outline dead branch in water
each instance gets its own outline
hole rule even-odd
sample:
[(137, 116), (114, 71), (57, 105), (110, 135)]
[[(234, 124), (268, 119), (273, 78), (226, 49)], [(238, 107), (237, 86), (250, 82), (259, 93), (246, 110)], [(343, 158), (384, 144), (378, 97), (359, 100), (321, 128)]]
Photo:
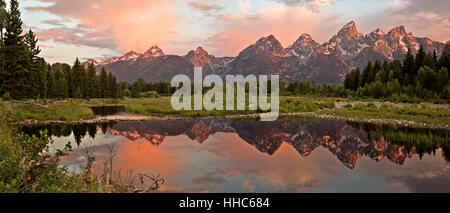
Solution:
[(142, 185), (145, 181), (144, 178), (150, 179), (152, 182), (152, 184), (146, 189), (141, 191), (137, 191), (135, 192), (149, 193), (151, 192), (159, 189), (160, 184), (162, 184), (164, 183), (164, 179), (160, 177), (160, 174), (156, 175), (156, 176), (152, 174), (146, 173), (148, 174), (144, 174), (140, 173), (142, 174), (138, 174), (139, 179)]
[[(164, 183), (164, 179), (159, 176), (161, 175), (154, 175), (150, 173), (140, 173), (136, 175), (132, 174), (135, 172), (131, 169), (127, 170), (124, 176), (122, 174), (122, 170), (120, 169), (116, 171), (113, 170), (113, 163), (116, 156), (117, 149), (114, 145), (110, 145), (108, 152), (108, 156), (103, 163), (103, 173), (100, 179), (103, 184), (105, 184), (108, 189), (113, 192), (126, 193), (150, 193), (158, 190), (160, 186)], [(90, 155), (86, 155), (88, 159), (86, 168), (85, 172), (89, 172), (93, 162), (92, 159), (95, 159)], [(150, 184), (146, 189), (140, 189), (135, 186), (136, 178), (138, 178), (140, 184), (145, 185)], [(85, 153), (92, 154), (86, 147), (85, 149)]]

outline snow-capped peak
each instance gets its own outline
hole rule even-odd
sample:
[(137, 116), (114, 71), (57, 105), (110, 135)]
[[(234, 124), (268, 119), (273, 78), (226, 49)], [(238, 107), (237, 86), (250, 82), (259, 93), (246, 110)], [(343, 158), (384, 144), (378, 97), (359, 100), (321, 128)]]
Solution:
[(208, 54), (209, 53), (200, 46), (195, 50), (195, 52), (196, 54), (201, 55), (206, 55), (207, 57)]
[(308, 33), (304, 33), (299, 37), (301, 38), (308, 39), (306, 40), (312, 39), (311, 35), (307, 34)]
[(132, 60), (137, 58), (141, 55), (140, 54), (134, 51), (131, 51), (127, 53), (120, 58), (122, 60)]
[(260, 38), (259, 40), (245, 49), (239, 53), (238, 58), (243, 57), (245, 58), (248, 57), (261, 54), (270, 54), (276, 56), (282, 57), (286, 57), (291, 56), (291, 52), (290, 54), (273, 35), (268, 35), (270, 36)]
[(303, 33), (294, 43), (287, 48), (288, 51), (293, 55), (299, 58), (300, 59), (300, 63), (306, 62), (306, 61), (319, 46), (320, 48), (320, 44), (313, 40), (311, 36), (309, 34)]
[(382, 36), (383, 36), (387, 35), (379, 28), (378, 28), (374, 31), (372, 31), (372, 33)]
[(388, 34), (390, 37), (399, 36), (403, 36), (407, 34), (404, 26), (398, 26), (394, 28), (389, 31)]
[(108, 59), (102, 62), (101, 64), (104, 65), (113, 63), (118, 61), (121, 59), (118, 57), (114, 57), (109, 59)]
[(84, 63), (96, 65), (99, 63), (94, 59), (89, 59)]
[(277, 46), (281, 46), (281, 45), (277, 39), (272, 35), (269, 35), (269, 36), (261, 38), (254, 44), (257, 46), (262, 47), (267, 50), (271, 49), (272, 48)]
[(208, 52), (201, 47), (198, 47), (195, 51), (193, 50), (189, 51), (187, 55), (184, 56), (184, 58), (189, 59), (189, 60), (194, 66), (198, 66), (202, 67), (209, 63), (210, 63), (211, 60), (209, 55)]
[(156, 57), (163, 56), (165, 55), (163, 51), (156, 45), (154, 45), (141, 56), (145, 58), (152, 57)]
[(280, 42), (276, 39), (274, 35), (271, 34), (271, 35), (262, 38), (257, 41), (253, 46), (258, 49), (274, 53), (281, 56), (286, 56), (290, 55), (283, 47)]
[(366, 42), (372, 43), (377, 41), (384, 40), (385, 40), (386, 36), (386, 35), (381, 29), (377, 28), (377, 29), (373, 31), (366, 35)]
[(363, 36), (363, 34), (358, 32), (356, 25), (354, 21), (352, 21), (348, 23), (338, 32), (337, 37), (340, 40), (345, 40), (356, 39), (356, 40)]
[(356, 29), (356, 25), (354, 21), (350, 21), (350, 22), (346, 24), (343, 28), (344, 29)]
[(184, 57), (186, 58), (203, 57), (207, 57), (209, 56), (208, 52), (201, 47), (199, 46), (196, 50), (192, 50), (187, 53)]

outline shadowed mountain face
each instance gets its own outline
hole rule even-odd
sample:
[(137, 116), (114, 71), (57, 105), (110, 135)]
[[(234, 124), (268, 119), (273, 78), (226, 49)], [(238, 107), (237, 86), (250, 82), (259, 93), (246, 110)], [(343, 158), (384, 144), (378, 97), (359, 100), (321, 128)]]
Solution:
[(285, 49), (273, 34), (260, 39), (243, 50), (235, 57), (215, 57), (201, 47), (190, 51), (184, 56), (167, 55), (157, 46), (152, 46), (147, 52), (139, 53), (132, 51), (121, 57), (115, 57), (99, 63), (91, 58), (83, 64), (87, 66), (90, 62), (97, 66), (98, 70), (103, 67), (116, 76), (118, 80), (131, 82), (141, 78), (149, 82), (164, 81), (170, 81), (176, 74), (185, 74), (192, 77), (193, 67), (203, 67), (205, 74), (217, 74), (223, 77), (230, 74), (255, 75), (266, 75), (275, 74), (280, 75), (281, 79), (286, 82), (301, 80), (315, 81), (321, 83), (342, 83), (345, 76), (351, 69), (358, 67), (363, 68), (368, 61), (383, 60), (391, 61), (395, 59), (402, 60), (409, 49), (416, 54), (421, 44), (426, 52), (436, 51), (439, 56), (442, 52), (445, 44), (426, 38), (415, 37), (412, 33), (408, 33), (403, 26), (398, 26), (385, 34), (381, 29), (377, 29), (365, 35), (357, 30), (356, 24), (352, 21), (344, 26), (327, 42), (320, 44), (309, 35), (304, 33), (291, 45)]
[(49, 134), (57, 136), (69, 136), (73, 132), (78, 144), (87, 133), (93, 138), (100, 131), (114, 135), (123, 136), (132, 141), (139, 140), (156, 145), (163, 143), (167, 137), (185, 135), (201, 144), (205, 142), (211, 136), (217, 133), (234, 133), (261, 152), (270, 155), (274, 155), (284, 142), (290, 145), (298, 152), (300, 157), (307, 157), (319, 147), (323, 147), (333, 154), (342, 164), (351, 169), (355, 168), (357, 160), (365, 156), (377, 161), (387, 158), (393, 163), (402, 165), (407, 158), (411, 158), (415, 153), (421, 157), (424, 153), (434, 153), (438, 148), (442, 148), (444, 157), (449, 161), (448, 132), (444, 131), (407, 129), (380, 126), (357, 124), (352, 124), (340, 121), (328, 120), (321, 120), (300, 122), (296, 120), (268, 122), (257, 122), (244, 120), (240, 121), (236, 120), (218, 119), (220, 120), (180, 120), (124, 122), (105, 124), (98, 126), (94, 124), (70, 126), (59, 125), (49, 126), (23, 127), (23, 131), (27, 133), (35, 133), (42, 129), (49, 129)]

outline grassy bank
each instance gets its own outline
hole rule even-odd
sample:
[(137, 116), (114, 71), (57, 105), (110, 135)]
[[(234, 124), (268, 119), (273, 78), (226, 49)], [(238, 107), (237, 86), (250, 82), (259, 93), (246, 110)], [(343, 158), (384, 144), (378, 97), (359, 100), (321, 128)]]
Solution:
[[(13, 128), (9, 126), (4, 113), (6, 106), (4, 102), (0, 101), (0, 193), (79, 193), (85, 192), (89, 193), (142, 192), (150, 192), (158, 189), (158, 185), (162, 179), (156, 179), (150, 174), (143, 174), (131, 175), (132, 179), (128, 179), (126, 183), (122, 181), (120, 171), (113, 171), (113, 161), (114, 151), (113, 147), (109, 158), (104, 162), (103, 174), (97, 175), (92, 173), (95, 157), (89, 149), (85, 148), (85, 156), (87, 162), (81, 173), (74, 173), (69, 171), (67, 167), (62, 167), (58, 166), (61, 157), (72, 151), (70, 143), (62, 150), (51, 151), (50, 147), (53, 142), (47, 135), (46, 129), (38, 135), (30, 136), (18, 133)], [(150, 184), (150, 187), (143, 189), (137, 189), (133, 184), (140, 178)]]
[[(176, 111), (171, 108), (171, 97), (162, 97), (154, 99), (150, 98), (142, 99), (124, 99), (119, 101), (120, 104), (125, 104), (127, 111), (138, 114), (145, 115), (167, 115), (187, 117), (195, 117), (218, 116), (249, 114), (253, 114), (261, 112), (257, 110), (233, 111), (205, 111), (207, 110), (199, 111)], [(334, 99), (326, 98), (304, 98), (282, 97), (280, 99), (280, 113), (295, 112), (312, 112), (327, 108), (334, 108)]]
[(51, 120), (72, 121), (82, 119), (88, 119), (94, 117), (94, 115), (92, 111), (84, 101), (76, 100), (66, 100), (62, 101), (11, 101), (5, 102), (5, 113), (7, 114), (10, 121), (21, 121), (29, 119), (32, 120), (38, 120), (40, 121)]
[[(96, 105), (105, 105), (118, 104), (125, 105), (127, 112), (143, 115), (154, 116), (193, 117), (207, 117), (211, 116), (216, 117), (232, 115), (243, 115), (260, 113), (260, 111), (253, 111), (249, 110), (241, 111), (176, 111), (171, 108), (171, 97), (160, 97), (158, 98), (120, 99), (116, 100), (108, 99), (104, 100), (100, 99), (82, 100), (71, 99), (60, 101), (49, 101), (45, 102), (39, 101), (19, 101), (5, 102), (5, 110), (2, 111), (7, 114), (10, 121), (14, 122), (23, 121), (28, 119), (42, 121), (51, 120), (70, 121), (74, 121), (92, 118), (95, 116), (89, 106)], [(432, 104), (428, 103), (420, 104), (398, 103), (371, 101), (367, 101), (363, 102), (350, 99), (340, 99), (306, 96), (302, 97), (280, 97), (280, 113), (311, 112), (317, 115), (332, 115), (347, 118), (370, 119), (390, 119), (419, 122), (420, 123), (431, 124), (450, 125), (450, 110), (447, 104)]]
[(389, 119), (411, 121), (429, 124), (439, 124), (450, 125), (450, 111), (447, 105), (425, 104), (418, 105), (416, 104), (400, 104), (388, 103), (376, 104), (372, 102), (366, 103), (361, 103), (357, 102), (353, 103), (350, 102), (342, 107), (326, 110), (319, 112), (324, 114), (341, 116), (349, 118), (385, 119)]
[[(362, 103), (358, 101), (347, 99), (342, 99), (311, 97), (280, 97), (280, 113), (313, 112), (319, 115), (331, 115), (342, 116), (346, 118), (381, 119), (392, 119), (410, 121), (429, 124), (437, 124), (450, 125), (450, 110), (447, 105), (431, 104), (402, 104), (386, 102), (380, 104), (376, 101), (372, 101), (367, 103)], [(175, 111), (171, 108), (170, 97), (163, 97), (155, 99), (123, 99), (118, 102), (126, 105), (127, 111), (138, 114), (155, 116), (166, 115), (188, 117), (220, 116), (258, 113), (258, 111)], [(343, 101), (346, 104), (342, 105)]]

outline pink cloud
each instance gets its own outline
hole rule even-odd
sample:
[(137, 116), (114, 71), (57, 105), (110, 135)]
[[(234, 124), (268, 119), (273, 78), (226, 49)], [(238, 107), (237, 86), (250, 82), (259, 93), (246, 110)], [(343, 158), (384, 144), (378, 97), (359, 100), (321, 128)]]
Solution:
[(219, 11), (224, 9), (225, 8), (221, 6), (216, 3), (218, 2), (212, 1), (213, 2), (201, 1), (190, 1), (187, 3), (190, 7), (203, 11)]
[[(63, 27), (57, 27), (59, 28), (54, 28), (46, 30), (40, 30), (37, 32), (37, 36), (40, 41), (47, 41), (52, 39), (57, 42), (68, 43), (66, 44), (83, 45), (96, 47), (113, 49), (116, 47), (112, 38), (108, 36), (108, 33), (99, 31), (90, 32), (83, 29), (85, 28), (72, 29)], [(83, 35), (78, 35), (81, 33)]]
[(37, 45), (42, 48), (54, 48), (54, 46), (50, 45), (42, 44)]
[(210, 37), (206, 41), (206, 45), (214, 51), (217, 55), (235, 56), (243, 49), (254, 42), (261, 37), (272, 34), (286, 47), (291, 44), (303, 33), (311, 34), (316, 41), (322, 42), (330, 38), (343, 23), (334, 22), (341, 16), (337, 15), (327, 17), (303, 7), (272, 7), (263, 10), (256, 14), (250, 15), (241, 15), (217, 14), (218, 20), (224, 23), (224, 30)]
[(41, 0), (39, 1), (53, 3), (50, 7), (37, 7), (27, 8), (28, 10), (37, 11), (45, 11), (59, 16), (65, 19), (76, 20), (79, 22), (77, 29), (72, 29), (74, 34), (79, 28), (82, 33), (86, 33), (84, 36), (68, 35), (67, 30), (57, 29), (48, 30), (40, 33), (42, 39), (47, 39), (51, 38), (63, 41), (83, 44), (82, 40), (94, 40), (93, 37), (100, 39), (112, 37), (112, 43), (108, 46), (115, 46), (121, 51), (125, 52), (131, 49), (139, 49), (147, 47), (153, 44), (158, 44), (163, 45), (167, 38), (176, 33), (175, 28), (177, 21), (175, 13), (170, 1), (164, 0), (99, 0), (95, 1), (87, 0)]
[(447, 0), (431, 0), (427, 1), (417, 0), (396, 0), (387, 6), (382, 15), (370, 16), (365, 20), (365, 24), (373, 26), (376, 25), (381, 25), (387, 29), (391, 29), (395, 26), (401, 25), (405, 25), (406, 29), (412, 32), (415, 36), (428, 37), (431, 39), (445, 42), (450, 40), (450, 13), (448, 12), (450, 9), (450, 5)]

